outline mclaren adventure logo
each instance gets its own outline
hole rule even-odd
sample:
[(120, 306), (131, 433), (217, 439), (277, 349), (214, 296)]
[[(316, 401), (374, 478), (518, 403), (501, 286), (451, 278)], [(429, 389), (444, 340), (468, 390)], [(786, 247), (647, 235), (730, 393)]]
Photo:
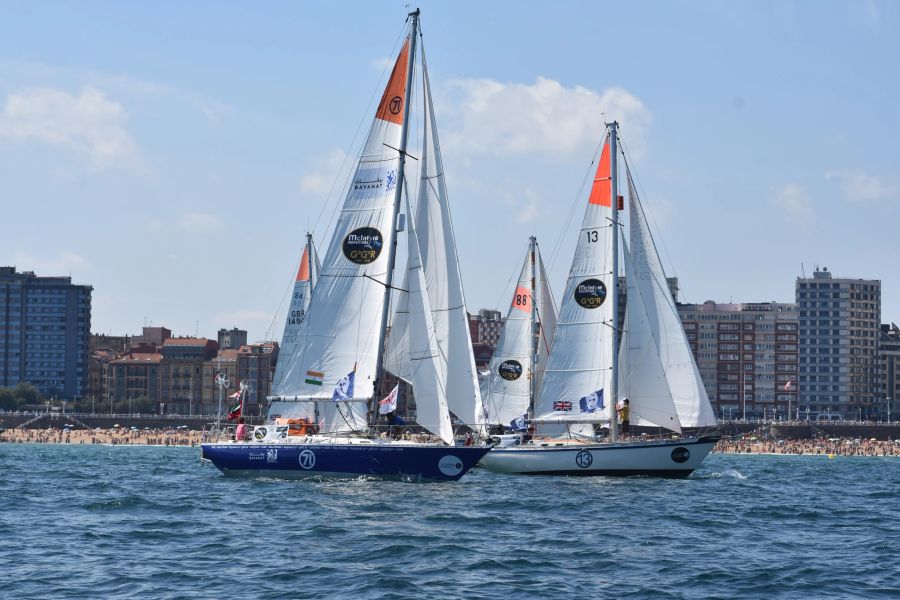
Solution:
[(607, 289), (605, 285), (601, 280), (595, 279), (586, 279), (577, 285), (574, 292), (574, 298), (578, 305), (584, 308), (591, 309), (600, 307), (605, 301), (607, 294)]
[(364, 227), (355, 230), (348, 234), (343, 243), (343, 252), (346, 258), (352, 262), (358, 264), (368, 264), (374, 262), (379, 256), (382, 250), (383, 244), (383, 238), (381, 233), (377, 229), (370, 227)]
[(516, 380), (521, 376), (523, 369), (522, 364), (515, 360), (506, 360), (501, 363), (498, 368), (498, 373), (503, 380), (512, 381)]

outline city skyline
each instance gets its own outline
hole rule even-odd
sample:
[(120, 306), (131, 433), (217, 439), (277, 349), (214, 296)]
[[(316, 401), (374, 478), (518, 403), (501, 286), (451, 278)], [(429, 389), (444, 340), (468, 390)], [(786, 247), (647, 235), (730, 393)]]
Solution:
[[(896, 6), (886, 3), (661, 3), (603, 7), (577, 2), (550, 6), (500, 2), (484, 6), (422, 2), (423, 25), (468, 307), (505, 310), (515, 270), (531, 234), (542, 244), (557, 297), (568, 269), (576, 226), (565, 222), (570, 210), (579, 214), (605, 119), (619, 119), (647, 206), (656, 222), (668, 275), (680, 277), (682, 302), (793, 302), (796, 278), (825, 266), (838, 277), (882, 280), (882, 321), (900, 320), (900, 281), (892, 260), (900, 246), (893, 231), (900, 197), (898, 119), (888, 102), (900, 90), (890, 62), (900, 48)], [(369, 100), (379, 94), (408, 10), (402, 3), (357, 4), (349, 17), (335, 4), (270, 4), (266, 13), (238, 4), (178, 6), (178, 24), (156, 7), (6, 4), (0, 24), (0, 193), (10, 227), (0, 248), (0, 263), (43, 276), (65, 275), (94, 288), (93, 332), (134, 335), (142, 324), (163, 325), (179, 333), (212, 337), (219, 328), (247, 328), (251, 340), (278, 339), (306, 230), (313, 229), (319, 249), (327, 247), (328, 218), (341, 200), (339, 166), (352, 164), (354, 131), (375, 112)], [(620, 51), (603, 61), (604, 47)]]

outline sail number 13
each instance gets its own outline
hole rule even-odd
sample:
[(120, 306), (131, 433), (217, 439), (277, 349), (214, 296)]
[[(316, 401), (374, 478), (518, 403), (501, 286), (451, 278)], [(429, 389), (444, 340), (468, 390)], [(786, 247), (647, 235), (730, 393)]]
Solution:
[(585, 232), (589, 243), (594, 243), (598, 241), (599, 235), (597, 230), (590, 230), (592, 231), (587, 231)]

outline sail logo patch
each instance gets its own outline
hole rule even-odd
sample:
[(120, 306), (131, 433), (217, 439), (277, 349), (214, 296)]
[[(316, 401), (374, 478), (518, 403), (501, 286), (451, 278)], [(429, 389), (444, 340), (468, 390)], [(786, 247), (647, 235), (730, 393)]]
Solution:
[(508, 360), (501, 363), (498, 368), (498, 373), (503, 380), (512, 381), (516, 380), (521, 376), (523, 369), (522, 364), (515, 360)]
[(688, 449), (684, 447), (677, 447), (672, 451), (671, 456), (672, 460), (677, 463), (683, 463), (687, 461), (690, 457), (690, 453)]
[(346, 258), (352, 262), (358, 264), (368, 264), (373, 262), (380, 256), (383, 246), (383, 237), (379, 230), (371, 227), (363, 227), (350, 232), (345, 239), (343, 243), (343, 252)]
[(463, 470), (463, 462), (457, 457), (453, 455), (445, 455), (438, 461), (438, 467), (441, 473), (449, 477), (453, 477), (459, 475)]
[(397, 171), (392, 169), (386, 176), (386, 191), (389, 192), (393, 190), (396, 186), (397, 178)]
[(581, 468), (587, 468), (591, 466), (593, 461), (593, 457), (591, 453), (587, 451), (583, 450), (578, 453), (575, 458), (576, 464)]
[(307, 449), (305, 449), (299, 453), (298, 460), (299, 465), (302, 469), (309, 470), (314, 469), (316, 462), (316, 457), (314, 451)]
[(604, 302), (607, 296), (607, 288), (603, 281), (596, 279), (587, 279), (576, 285), (573, 296), (576, 302), (579, 306), (588, 309), (594, 309), (600, 307)]

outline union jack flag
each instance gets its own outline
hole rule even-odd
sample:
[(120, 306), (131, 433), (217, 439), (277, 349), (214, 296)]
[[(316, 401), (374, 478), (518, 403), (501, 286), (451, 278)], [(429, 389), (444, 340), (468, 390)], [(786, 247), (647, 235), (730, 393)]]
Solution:
[(573, 406), (571, 401), (560, 400), (553, 403), (553, 411), (571, 411)]

